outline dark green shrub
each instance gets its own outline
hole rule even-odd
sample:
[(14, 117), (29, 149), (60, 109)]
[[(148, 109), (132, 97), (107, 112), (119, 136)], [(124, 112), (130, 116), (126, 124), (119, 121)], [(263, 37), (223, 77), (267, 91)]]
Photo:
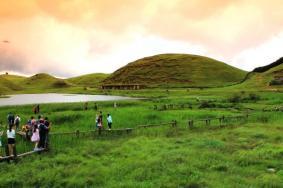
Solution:
[(237, 103), (241, 102), (242, 99), (240, 95), (236, 94), (232, 96), (233, 97), (228, 98), (228, 101), (232, 103)]
[(214, 108), (217, 106), (215, 104), (208, 101), (202, 101), (200, 104), (199, 108), (201, 109), (202, 108)]
[(250, 93), (248, 97), (249, 100), (256, 101), (260, 100), (260, 96), (256, 94), (252, 93)]

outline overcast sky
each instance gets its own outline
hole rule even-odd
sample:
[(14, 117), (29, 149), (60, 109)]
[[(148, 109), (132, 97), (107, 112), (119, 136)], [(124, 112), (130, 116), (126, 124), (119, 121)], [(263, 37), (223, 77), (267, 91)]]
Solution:
[(30, 75), (41, 72), (45, 72), (62, 77), (69, 77), (89, 73), (102, 72), (109, 73), (132, 61), (145, 56), (163, 53), (187, 53), (208, 56), (245, 70), (251, 70), (256, 67), (268, 64), (283, 56), (283, 5), (282, 0), (51, 0), (0, 0), (0, 72), (6, 71)]

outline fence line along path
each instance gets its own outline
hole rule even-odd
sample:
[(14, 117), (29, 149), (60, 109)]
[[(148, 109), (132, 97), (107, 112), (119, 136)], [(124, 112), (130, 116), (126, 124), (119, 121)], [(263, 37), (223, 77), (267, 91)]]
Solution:
[[(134, 128), (114, 129), (109, 130), (105, 129), (91, 130), (87, 131), (83, 131), (77, 130), (73, 132), (61, 132), (49, 133), (50, 137), (56, 136), (69, 135), (75, 135), (73, 136), (79, 137), (82, 135), (90, 133), (91, 134), (96, 135), (94, 134), (101, 135), (107, 135), (118, 134), (120, 135), (124, 133), (128, 134), (132, 132), (134, 130), (140, 129), (157, 127), (162, 126), (166, 126), (177, 127), (177, 122), (176, 120), (172, 120), (171, 122), (160, 123), (156, 124), (138, 125)], [(221, 126), (228, 122), (232, 120), (240, 121), (241, 120), (247, 120), (249, 116), (247, 113), (246, 115), (232, 116), (225, 117), (225, 116), (211, 118), (201, 119), (192, 120), (188, 120), (188, 128), (194, 128), (197, 123), (205, 124), (207, 126), (211, 125), (213, 121), (219, 122), (217, 124)], [(36, 153), (40, 153), (46, 149), (40, 149), (42, 150), (33, 151), (29, 151), (18, 155), (17, 156), (15, 150), (14, 152), (14, 156), (8, 156), (8, 154), (6, 151), (6, 156), (2, 157), (0, 157), (0, 161), (3, 161), (17, 158), (18, 157), (22, 157)], [(25, 132), (20, 131), (16, 133), (21, 136), (24, 139), (26, 135)], [(29, 140), (23, 139), (27, 142)]]

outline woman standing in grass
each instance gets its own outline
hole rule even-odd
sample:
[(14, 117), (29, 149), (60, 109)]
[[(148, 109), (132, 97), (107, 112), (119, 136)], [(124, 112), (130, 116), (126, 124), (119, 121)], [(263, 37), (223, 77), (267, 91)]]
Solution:
[(33, 128), (33, 135), (32, 133), (31, 141), (35, 143), (34, 151), (37, 151), (38, 149), (38, 144), (40, 139), (39, 135), (39, 131), (37, 123)]
[(9, 155), (12, 156), (13, 156), (15, 145), (16, 142), (15, 139), (16, 136), (15, 131), (13, 128), (13, 125), (10, 125), (8, 130), (7, 131), (8, 145)]

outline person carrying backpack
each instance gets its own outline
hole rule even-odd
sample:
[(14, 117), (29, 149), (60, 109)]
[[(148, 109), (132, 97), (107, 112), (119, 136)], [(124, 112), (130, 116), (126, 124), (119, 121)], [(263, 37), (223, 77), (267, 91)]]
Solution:
[(48, 129), (44, 123), (44, 120), (40, 120), (39, 123), (39, 138), (40, 138), (38, 146), (40, 148), (45, 148), (45, 145), (46, 137)]
[(7, 117), (9, 127), (14, 125), (14, 123), (15, 119), (14, 114), (13, 115), (10, 111)]

